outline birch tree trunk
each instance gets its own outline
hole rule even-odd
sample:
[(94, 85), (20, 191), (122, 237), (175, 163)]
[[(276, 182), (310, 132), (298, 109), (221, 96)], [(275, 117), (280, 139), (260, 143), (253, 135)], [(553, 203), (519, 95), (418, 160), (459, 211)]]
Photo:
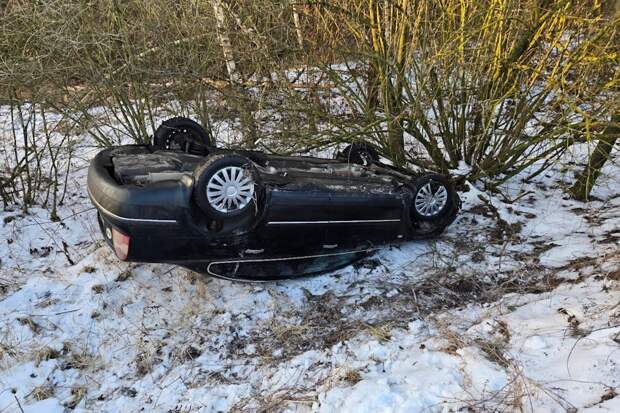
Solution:
[(248, 95), (243, 88), (242, 77), (238, 69), (235, 61), (231, 39), (228, 34), (228, 24), (222, 0), (211, 0), (212, 5), (216, 22), (216, 30), (219, 43), (223, 53), (230, 82), (233, 93), (230, 102), (233, 106), (238, 106), (240, 119), (243, 131), (243, 140), (245, 145), (249, 148), (253, 148), (255, 144), (256, 132), (256, 126)]
[(291, 4), (295, 29), (296, 33), (297, 41), (299, 48), (303, 50), (304, 47), (303, 36), (298, 8), (295, 4)]
[(221, 0), (211, 0), (212, 5), (216, 22), (216, 30), (219, 43), (223, 53), (229, 78), (232, 84), (237, 84), (240, 82), (241, 78), (237, 69), (231, 42), (228, 32), (227, 21)]

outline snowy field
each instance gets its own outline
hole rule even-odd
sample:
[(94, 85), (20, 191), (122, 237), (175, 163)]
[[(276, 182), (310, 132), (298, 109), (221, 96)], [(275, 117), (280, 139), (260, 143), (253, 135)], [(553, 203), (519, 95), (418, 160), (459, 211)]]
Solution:
[(563, 191), (574, 179), (575, 164), (559, 165), (527, 184), (516, 177), (503, 187), (504, 197), (485, 191), (481, 185), (471, 185), (462, 193), (463, 209), (456, 222), (438, 240), (413, 242), (387, 247), (353, 266), (314, 278), (261, 284), (234, 283), (206, 277), (170, 265), (121, 264), (103, 242), (85, 188), (87, 162), (98, 149), (86, 146), (77, 149), (64, 204), (59, 209), (60, 222), (51, 222), (49, 210), (32, 208), (27, 215), (17, 208), (0, 211), (0, 412), (168, 412), (279, 411), (302, 412), (537, 411), (620, 411), (620, 165), (608, 165), (593, 193), (595, 200), (587, 204), (570, 200)]

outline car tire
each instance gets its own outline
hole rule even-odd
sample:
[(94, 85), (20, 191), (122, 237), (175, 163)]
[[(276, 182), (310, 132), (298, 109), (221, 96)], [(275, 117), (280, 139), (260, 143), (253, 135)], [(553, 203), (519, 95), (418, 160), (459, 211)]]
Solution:
[(253, 214), (256, 210), (256, 206), (260, 193), (259, 176), (250, 159), (237, 154), (223, 154), (211, 156), (203, 161), (194, 171), (194, 180), (193, 199), (205, 215), (212, 219), (220, 220)]
[(163, 122), (157, 129), (153, 137), (152, 146), (157, 150), (169, 150), (201, 155), (207, 155), (211, 146), (212, 148), (212, 137), (200, 124), (188, 118), (182, 117), (174, 117)]
[(438, 221), (445, 217), (453, 209), (455, 202), (455, 193), (452, 183), (444, 176), (437, 174), (426, 174), (414, 180), (410, 187), (413, 193), (410, 211), (412, 218), (417, 221)]
[(379, 162), (379, 154), (373, 146), (365, 143), (353, 143), (344, 148), (344, 150), (337, 155), (337, 159), (350, 163), (368, 166), (375, 162)]

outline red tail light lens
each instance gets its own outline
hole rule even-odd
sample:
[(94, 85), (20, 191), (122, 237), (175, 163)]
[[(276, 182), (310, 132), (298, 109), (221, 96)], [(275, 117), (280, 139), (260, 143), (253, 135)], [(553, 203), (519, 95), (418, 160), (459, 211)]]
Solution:
[(130, 236), (126, 235), (115, 229), (112, 229), (112, 239), (115, 253), (118, 258), (123, 261), (127, 259), (129, 250), (130, 240)]

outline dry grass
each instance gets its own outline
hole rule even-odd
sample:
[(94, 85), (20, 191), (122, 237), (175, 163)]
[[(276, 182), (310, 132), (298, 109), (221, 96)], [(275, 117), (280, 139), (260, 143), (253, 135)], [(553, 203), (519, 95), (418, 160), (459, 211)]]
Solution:
[(129, 268), (125, 270), (120, 272), (118, 276), (116, 277), (115, 281), (117, 282), (121, 282), (125, 281), (131, 277), (132, 273), (131, 268)]
[[(483, 338), (476, 335), (463, 334), (460, 327), (453, 327), (450, 316), (442, 318), (432, 318), (432, 324), (437, 330), (436, 337), (445, 340), (446, 345), (438, 350), (456, 357), (462, 356), (459, 350), (466, 348), (476, 349), (490, 362), (498, 365), (506, 372), (508, 379), (504, 387), (496, 391), (488, 392), (483, 389), (481, 394), (476, 392), (471, 394), (471, 398), (454, 400), (463, 404), (468, 411), (522, 411), (524, 402), (530, 394), (532, 385), (531, 381), (523, 375), (523, 369), (510, 358), (507, 352), (511, 338), (511, 334), (506, 323), (501, 320), (495, 320), (489, 333)], [(464, 389), (473, 388), (470, 377), (466, 371), (462, 370), (465, 382)]]
[(360, 381), (362, 380), (362, 378), (360, 372), (356, 370), (351, 369), (347, 369), (342, 376), (342, 380), (346, 382), (350, 385), (354, 385)]
[(84, 350), (80, 351), (80, 349), (71, 349), (68, 353), (63, 359), (62, 364), (62, 369), (75, 369), (82, 370), (89, 369), (94, 370), (97, 366), (97, 357), (94, 355)]
[[(357, 305), (349, 303), (347, 297), (339, 298), (329, 293), (319, 296), (312, 296), (304, 308), (283, 314), (257, 327), (257, 331), (240, 342), (237, 348), (242, 349), (253, 343), (266, 363), (272, 361), (274, 348), (281, 351), (279, 359), (288, 359), (311, 349), (324, 349), (357, 335), (365, 333), (379, 341), (390, 341), (393, 329), (406, 327), (407, 323), (413, 319), (423, 318), (439, 310), (461, 307), (472, 302), (491, 302), (509, 292), (539, 292), (551, 290), (557, 284), (547, 282), (546, 278), (536, 275), (529, 279), (522, 271), (504, 274), (504, 279), (481, 281), (483, 277), (478, 272), (455, 277), (439, 269), (433, 270), (429, 269), (424, 280), (398, 285), (399, 293), (388, 300), (370, 298), (363, 305), (364, 312), (354, 317)], [(372, 285), (379, 297), (394, 289), (394, 285)], [(509, 332), (502, 329), (499, 322), (499, 335), (503, 341), (509, 341)], [(367, 314), (373, 314), (373, 321), (363, 319)], [(453, 345), (460, 342), (458, 336), (454, 336)], [(452, 352), (462, 347), (455, 345)]]
[[(456, 242), (454, 251), (446, 253), (441, 259), (435, 259), (435, 268), (421, 268), (417, 264), (417, 271), (426, 273), (423, 279), (405, 279), (388, 282), (380, 277), (375, 281), (367, 279), (359, 283), (365, 291), (374, 291), (364, 299), (353, 300), (351, 296), (337, 296), (331, 293), (315, 296), (307, 292), (305, 306), (282, 312), (275, 317), (260, 324), (237, 342), (230, 350), (235, 356), (247, 357), (242, 352), (249, 345), (255, 346), (261, 363), (268, 365), (279, 364), (310, 349), (322, 350), (357, 336), (366, 334), (378, 341), (389, 341), (396, 330), (406, 328), (411, 320), (428, 318), (439, 312), (462, 307), (472, 303), (494, 302), (509, 293), (527, 294), (551, 291), (564, 281), (557, 273), (563, 271), (575, 271), (579, 273), (584, 267), (581, 260), (559, 270), (548, 270), (534, 265), (538, 255), (536, 251), (526, 254), (521, 252), (515, 257), (521, 261), (521, 267), (495, 274), (490, 278), (488, 274), (469, 270), (456, 274), (449, 269), (458, 264), (452, 257), (475, 251), (480, 247), (469, 241), (465, 243)], [(437, 336), (446, 340), (442, 351), (460, 358), (459, 350), (468, 347), (476, 348), (490, 361), (500, 366), (514, 376), (509, 387), (496, 395), (490, 395), (485, 405), (518, 406), (530, 385), (525, 386), (519, 368), (507, 353), (512, 334), (506, 323), (496, 319), (487, 337), (467, 337), (447, 324), (442, 327), (441, 320), (433, 319), (431, 323), (439, 329)], [(575, 329), (579, 323), (569, 321), (569, 329), (579, 335), (584, 332)], [(601, 260), (589, 259), (588, 268), (602, 265)], [(355, 290), (358, 285), (354, 282), (348, 290)], [(365, 264), (359, 263), (358, 268), (363, 269)], [(299, 394), (313, 395), (303, 391)], [(346, 371), (338, 374), (346, 375)]]
[(381, 342), (388, 342), (391, 338), (391, 332), (394, 326), (394, 322), (388, 321), (378, 325), (374, 326), (367, 323), (365, 326), (369, 334), (374, 338)]
[(84, 268), (83, 266), (82, 272), (85, 273), (90, 274), (96, 272), (96, 268), (92, 266), (85, 266)]
[(24, 325), (30, 328), (30, 329), (33, 333), (38, 334), (41, 330), (41, 326), (30, 317), (21, 317), (17, 318), (17, 320), (20, 324)]
[(49, 385), (45, 384), (47, 385), (42, 385), (35, 388), (33, 390), (31, 394), (32, 398), (33, 398), (38, 401), (44, 400), (53, 397), (55, 390), (53, 386)]
[(0, 360), (4, 359), (5, 357), (10, 358), (15, 358), (18, 354), (15, 348), (12, 346), (2, 343), (0, 343)]
[(42, 361), (46, 361), (52, 359), (58, 359), (62, 353), (50, 347), (46, 346), (34, 352), (34, 358), (35, 366), (39, 366)]
[(137, 375), (141, 377), (151, 372), (155, 364), (161, 362), (161, 343), (154, 342), (147, 336), (141, 335), (138, 340), (136, 348), (138, 353), (133, 362), (135, 365)]
[(507, 368), (511, 366), (511, 362), (507, 356), (506, 351), (508, 346), (506, 342), (499, 340), (487, 340), (477, 339), (474, 344), (481, 350), (488, 360), (504, 368)]
[(69, 409), (75, 409), (82, 400), (86, 395), (87, 394), (87, 390), (85, 386), (75, 386), (71, 389), (71, 393), (72, 397), (67, 403), (66, 401), (65, 407)]

